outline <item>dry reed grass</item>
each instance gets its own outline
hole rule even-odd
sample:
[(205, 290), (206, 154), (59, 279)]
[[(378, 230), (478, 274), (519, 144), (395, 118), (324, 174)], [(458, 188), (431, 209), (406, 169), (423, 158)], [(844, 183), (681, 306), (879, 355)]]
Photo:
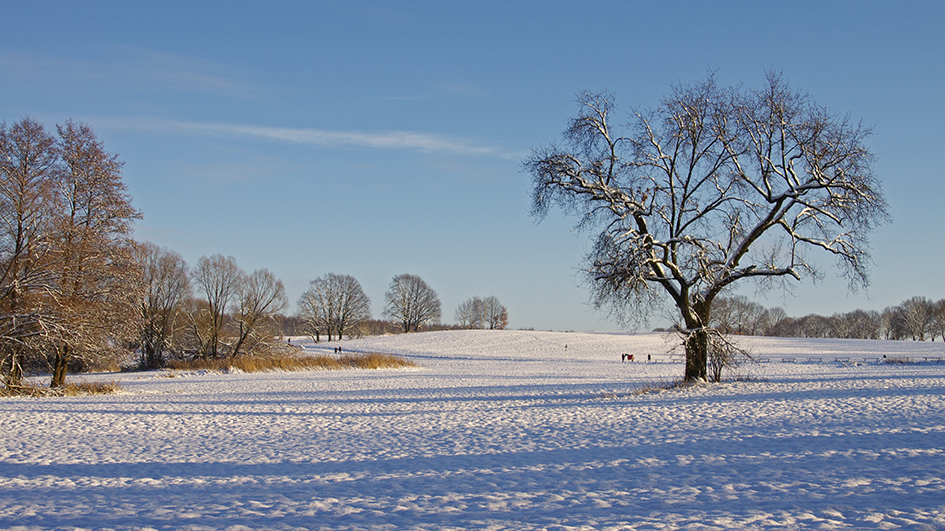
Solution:
[(287, 371), (365, 369), (403, 368), (418, 367), (416, 363), (401, 357), (387, 354), (372, 353), (358, 354), (347, 354), (340, 357), (321, 356), (302, 356), (282, 353), (263, 356), (244, 356), (233, 359), (213, 359), (175, 360), (168, 363), (167, 368), (174, 370), (210, 370), (223, 372), (236, 370), (244, 373)]

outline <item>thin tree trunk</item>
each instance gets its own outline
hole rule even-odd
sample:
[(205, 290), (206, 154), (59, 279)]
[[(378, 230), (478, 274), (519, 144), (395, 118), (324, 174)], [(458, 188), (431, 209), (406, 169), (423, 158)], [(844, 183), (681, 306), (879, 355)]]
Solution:
[(9, 367), (2, 367), (5, 373), (4, 377), (5, 385), (10, 388), (19, 386), (22, 382), (22, 366), (21, 366), (19, 353), (14, 350), (9, 356)]

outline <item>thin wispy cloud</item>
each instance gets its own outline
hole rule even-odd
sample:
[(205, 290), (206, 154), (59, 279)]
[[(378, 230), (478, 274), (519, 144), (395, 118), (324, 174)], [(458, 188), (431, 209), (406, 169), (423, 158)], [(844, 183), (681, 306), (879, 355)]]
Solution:
[(110, 50), (116, 58), (116, 63), (127, 76), (131, 76), (140, 83), (148, 83), (170, 88), (177, 91), (216, 94), (223, 96), (246, 97), (254, 97), (258, 89), (245, 81), (241, 81), (234, 71), (236, 67), (221, 64), (199, 58), (129, 46), (117, 46)]
[(0, 65), (7, 83), (13, 82), (43, 90), (60, 90), (82, 95), (89, 100), (100, 96), (111, 97), (116, 93), (133, 95), (158, 90), (182, 93), (202, 93), (227, 97), (256, 98), (260, 89), (247, 82), (239, 81), (235, 67), (198, 58), (130, 46), (93, 47), (90, 52), (74, 54), (47, 54), (21, 50), (0, 49)]
[[(124, 123), (126, 127), (170, 131), (247, 137), (329, 148), (355, 147), (396, 150), (409, 150), (425, 153), (442, 153), (471, 156), (490, 156), (508, 159), (521, 158), (522, 154), (478, 141), (474, 139), (439, 134), (404, 131), (384, 131), (374, 132), (329, 130), (323, 129), (270, 127), (234, 124), (168, 121), (136, 121)], [(119, 124), (111, 122), (112, 127)]]

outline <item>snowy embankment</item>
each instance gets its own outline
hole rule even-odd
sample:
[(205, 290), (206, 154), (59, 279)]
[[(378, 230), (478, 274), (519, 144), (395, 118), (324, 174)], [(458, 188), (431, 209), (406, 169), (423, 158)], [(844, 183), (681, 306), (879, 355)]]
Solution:
[[(0, 528), (45, 529), (378, 529), (945, 529), (945, 363), (887, 364), (876, 361), (884, 355), (915, 360), (945, 357), (944, 344), (878, 341), (745, 339), (754, 355), (768, 362), (741, 368), (750, 381), (641, 394), (632, 391), (680, 377), (682, 369), (662, 335), (594, 334), (511, 331), (473, 331), (418, 334), (303, 346), (310, 351), (373, 351), (404, 355), (423, 365), (423, 369), (252, 374), (151, 373), (94, 375), (95, 380), (120, 380), (127, 393), (114, 396), (0, 400)], [(634, 353), (637, 363), (620, 363), (623, 353)]]

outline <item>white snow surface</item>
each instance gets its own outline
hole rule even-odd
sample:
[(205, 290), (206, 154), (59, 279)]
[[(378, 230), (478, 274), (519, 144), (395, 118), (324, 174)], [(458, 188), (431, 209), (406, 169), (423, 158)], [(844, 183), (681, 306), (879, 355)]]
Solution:
[[(70, 376), (74, 380), (119, 381), (126, 392), (111, 396), (0, 399), (0, 529), (659, 529), (945, 529), (945, 361), (943, 343), (747, 338), (742, 341), (761, 362), (739, 368), (740, 381), (640, 393), (643, 389), (678, 380), (684, 368), (663, 335), (500, 331), (448, 331), (315, 344), (293, 338), (311, 352), (370, 351), (400, 354), (421, 364), (421, 369), (245, 374), (151, 372)], [(636, 362), (621, 363), (622, 353), (633, 353)], [(883, 355), (911, 363), (882, 363)]]

